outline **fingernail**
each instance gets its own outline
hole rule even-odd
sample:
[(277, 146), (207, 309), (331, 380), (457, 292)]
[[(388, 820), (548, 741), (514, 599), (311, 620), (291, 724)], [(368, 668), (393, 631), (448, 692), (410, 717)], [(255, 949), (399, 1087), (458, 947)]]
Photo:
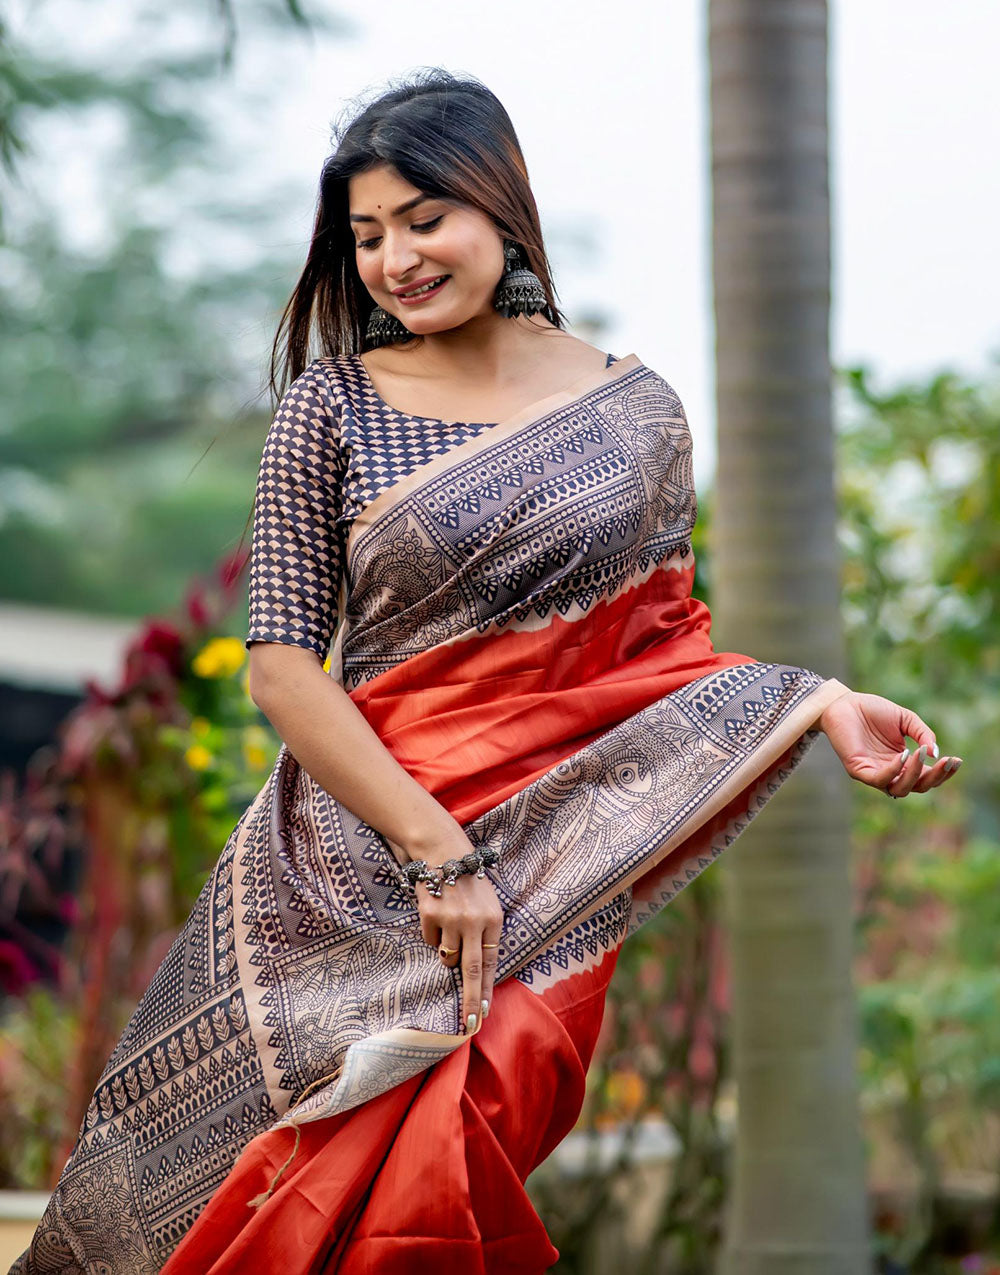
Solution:
[(929, 749), (927, 745), (922, 745), (918, 751), (918, 757), (920, 765), (923, 766), (926, 762)]
[(962, 758), (952, 758), (947, 767), (949, 773), (954, 773), (962, 766)]
[(931, 754), (935, 760), (940, 760), (940, 752), (939, 747), (935, 742), (932, 747)]
[(489, 1010), (489, 1001), (485, 999), (481, 1001), (481, 1012), (483, 1020), (488, 1016)]
[(468, 1034), (471, 1034), (475, 1031), (477, 1023), (477, 1016), (475, 1013), (471, 1013), (468, 1017), (466, 1024), (466, 1029)]
[(909, 748), (904, 748), (899, 757), (900, 764), (905, 764), (911, 755)]

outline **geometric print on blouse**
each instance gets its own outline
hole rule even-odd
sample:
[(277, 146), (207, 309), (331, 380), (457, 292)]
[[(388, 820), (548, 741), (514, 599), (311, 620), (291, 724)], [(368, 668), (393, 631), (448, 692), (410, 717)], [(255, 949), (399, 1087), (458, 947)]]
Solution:
[[(493, 423), (449, 423), (433, 418), (408, 415), (393, 408), (378, 395), (359, 356), (349, 354), (316, 358), (289, 387), (279, 403), (264, 445), (256, 488), (249, 593), (249, 625), (246, 643), (269, 641), (306, 647), (325, 659), (337, 621), (337, 602), (351, 522), (382, 492), (423, 465), (491, 427)], [(606, 367), (618, 359), (609, 353)]]
[(364, 507), (401, 478), (488, 428), (491, 423), (449, 423), (433, 418), (406, 415), (387, 404), (377, 393), (360, 358), (356, 356), (341, 356), (317, 360), (331, 368), (331, 383), (340, 411), (341, 442), (348, 455), (344, 497), (344, 516), (352, 521)]

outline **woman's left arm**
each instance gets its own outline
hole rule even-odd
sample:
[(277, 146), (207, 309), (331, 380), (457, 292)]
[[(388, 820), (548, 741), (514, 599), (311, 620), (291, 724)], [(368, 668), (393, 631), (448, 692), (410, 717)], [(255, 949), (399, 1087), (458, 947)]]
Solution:
[[(934, 732), (913, 712), (881, 696), (850, 691), (834, 700), (822, 713), (816, 725), (825, 732), (849, 776), (898, 798), (913, 792), (925, 792), (940, 785), (956, 773), (963, 761), (960, 757), (940, 755)], [(911, 752), (906, 744), (907, 737), (915, 741), (918, 747)]]

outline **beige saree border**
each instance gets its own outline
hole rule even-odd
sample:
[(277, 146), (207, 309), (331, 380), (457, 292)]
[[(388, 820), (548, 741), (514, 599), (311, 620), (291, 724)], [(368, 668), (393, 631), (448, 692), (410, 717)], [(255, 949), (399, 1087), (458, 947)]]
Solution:
[[(308, 1122), (352, 1109), (388, 1087), (393, 1087), (447, 1056), (471, 1038), (466, 1035), (451, 1035), (409, 1028), (397, 1028), (352, 1044), (336, 1077), (285, 1112), (274, 1128)], [(650, 873), (740, 793), (748, 790), (770, 772), (793, 743), (804, 738), (827, 706), (851, 691), (835, 679), (827, 679), (789, 712), (781, 724), (703, 805), (699, 806), (652, 855), (625, 877), (617, 880), (585, 910), (574, 916), (562, 929), (548, 936), (547, 948), (596, 913), (614, 897)], [(503, 978), (511, 977), (522, 965), (503, 970)]]
[(360, 537), (388, 510), (419, 486), (456, 463), (460, 463), (501, 439), (507, 438), (525, 426), (614, 382), (644, 365), (638, 355), (631, 352), (599, 372), (590, 372), (576, 379), (563, 389), (527, 405), (511, 415), (421, 466), (383, 491), (359, 513), (353, 521), (346, 543), (346, 564), (349, 572), (354, 551)]

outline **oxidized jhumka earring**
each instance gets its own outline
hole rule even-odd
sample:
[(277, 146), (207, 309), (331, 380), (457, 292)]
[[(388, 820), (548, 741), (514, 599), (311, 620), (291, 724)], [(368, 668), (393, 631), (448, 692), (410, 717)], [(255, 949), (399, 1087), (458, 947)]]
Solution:
[(380, 346), (406, 340), (413, 335), (398, 318), (376, 305), (370, 313), (366, 332), (366, 341), (373, 346)]
[(538, 276), (526, 266), (521, 264), (520, 249), (514, 242), (504, 239), (505, 270), (497, 286), (494, 296), (494, 308), (507, 317), (514, 317), (520, 314), (533, 314), (546, 310), (548, 303), (544, 289)]

